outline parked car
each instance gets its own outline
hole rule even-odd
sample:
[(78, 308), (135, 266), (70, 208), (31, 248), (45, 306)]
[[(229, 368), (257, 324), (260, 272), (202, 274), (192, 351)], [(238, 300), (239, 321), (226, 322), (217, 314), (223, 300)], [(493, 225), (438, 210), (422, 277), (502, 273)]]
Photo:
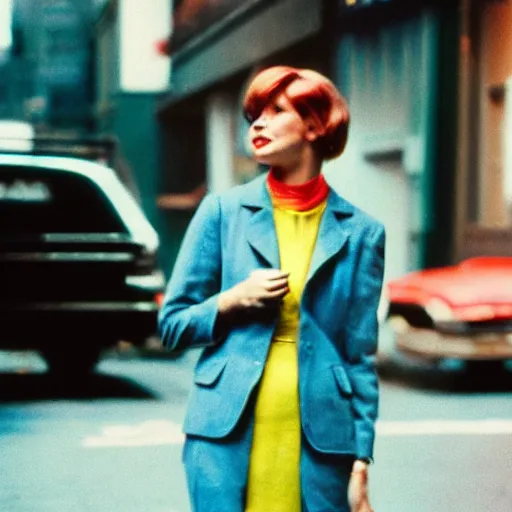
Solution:
[(468, 361), (503, 361), (512, 358), (512, 257), (479, 257), (466, 260), (457, 265), (414, 272), (388, 283), (389, 311), (388, 315), (395, 334), (397, 348), (405, 353), (427, 359), (436, 360), (451, 358)]
[(93, 369), (103, 348), (115, 346), (121, 339), (139, 345), (156, 332), (157, 301), (163, 288), (163, 277), (156, 265), (158, 237), (137, 203), (110, 167), (79, 158), (0, 152), (0, 350), (39, 350), (52, 372), (66, 375), (83, 374)]

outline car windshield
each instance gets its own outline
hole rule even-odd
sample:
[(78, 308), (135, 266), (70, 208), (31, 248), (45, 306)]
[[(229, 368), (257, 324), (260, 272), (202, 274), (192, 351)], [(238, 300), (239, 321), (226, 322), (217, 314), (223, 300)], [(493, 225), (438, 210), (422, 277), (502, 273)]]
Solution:
[(56, 170), (6, 165), (0, 167), (0, 235), (24, 235), (48, 233), (128, 233), (125, 226), (103, 190), (85, 176)]

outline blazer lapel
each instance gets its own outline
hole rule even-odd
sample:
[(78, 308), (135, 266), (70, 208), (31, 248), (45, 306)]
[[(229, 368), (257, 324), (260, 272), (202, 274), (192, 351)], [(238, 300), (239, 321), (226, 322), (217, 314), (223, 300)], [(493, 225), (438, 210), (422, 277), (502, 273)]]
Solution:
[(317, 239), (310, 264), (306, 282), (313, 278), (316, 273), (328, 260), (341, 251), (343, 247), (347, 242), (349, 238), (349, 230), (343, 226), (343, 219), (353, 213), (352, 207), (344, 200), (334, 192), (332, 190), (329, 195), (327, 206), (320, 223)]
[[(242, 206), (246, 207), (252, 212), (252, 216), (249, 222), (248, 230), (245, 234), (247, 241), (253, 250), (261, 256), (270, 267), (275, 268), (279, 268), (280, 264), (279, 250), (273, 215), (273, 210), (270, 197), (265, 185), (266, 174), (248, 184), (244, 195), (242, 199)], [(240, 237), (244, 237), (244, 233), (240, 233)]]
[[(266, 173), (247, 185), (242, 198), (242, 206), (252, 210), (252, 216), (249, 223), (248, 231), (245, 236), (252, 249), (260, 255), (271, 268), (279, 268), (280, 264), (279, 250), (273, 215), (273, 209), (269, 193), (265, 185)], [(307, 282), (311, 279), (323, 264), (340, 251), (347, 241), (349, 237), (348, 229), (344, 227), (343, 222), (344, 218), (353, 214), (353, 207), (335, 192), (331, 190), (329, 194), (327, 205), (320, 224), (318, 234), (307, 277)]]
[(272, 210), (263, 207), (262, 209), (253, 213), (247, 234), (247, 240), (253, 250), (260, 254), (270, 267), (279, 269), (280, 263), (279, 251)]

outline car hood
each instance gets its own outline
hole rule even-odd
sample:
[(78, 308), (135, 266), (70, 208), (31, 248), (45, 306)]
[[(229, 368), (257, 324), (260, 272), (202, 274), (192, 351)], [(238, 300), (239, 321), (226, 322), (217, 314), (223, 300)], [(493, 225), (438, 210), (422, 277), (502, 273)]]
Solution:
[(388, 293), (390, 302), (416, 304), (426, 307), (434, 301), (441, 301), (453, 309), (455, 316), (465, 320), (481, 320), (499, 317), (512, 317), (512, 257), (482, 257), (465, 260), (458, 265), (414, 272), (388, 283)]

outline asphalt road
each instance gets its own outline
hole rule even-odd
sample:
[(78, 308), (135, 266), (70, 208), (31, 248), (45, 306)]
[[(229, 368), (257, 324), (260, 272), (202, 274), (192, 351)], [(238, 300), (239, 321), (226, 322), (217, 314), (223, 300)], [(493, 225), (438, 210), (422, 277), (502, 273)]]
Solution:
[[(35, 354), (0, 353), (0, 512), (189, 512), (180, 457), (182, 440), (180, 428), (196, 355), (191, 353), (177, 360), (160, 358), (108, 357), (100, 363), (98, 374), (82, 384), (62, 384), (44, 374), (44, 365)], [(382, 398), (375, 457), (377, 463), (371, 468), (370, 481), (372, 501), (377, 512), (511, 512), (512, 506), (512, 372), (488, 375), (485, 379), (469, 378), (458, 369), (432, 370), (416, 365), (388, 360), (381, 365)]]

